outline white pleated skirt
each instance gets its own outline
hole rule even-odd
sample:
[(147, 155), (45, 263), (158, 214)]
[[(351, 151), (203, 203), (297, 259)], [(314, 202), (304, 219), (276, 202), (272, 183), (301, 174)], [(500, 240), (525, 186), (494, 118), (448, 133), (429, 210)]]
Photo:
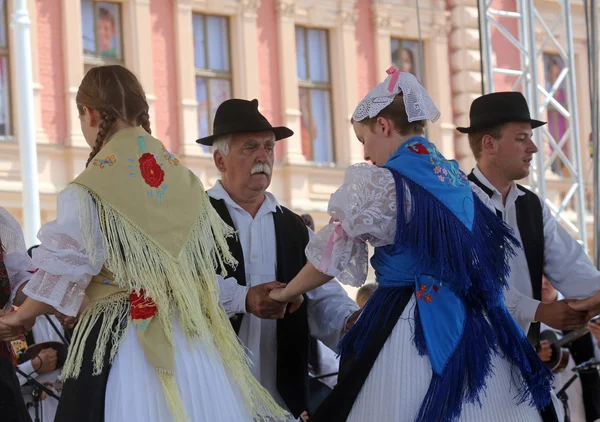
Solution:
[[(230, 379), (223, 365), (220, 357), (214, 345), (206, 345), (198, 340), (190, 340), (185, 337), (179, 323), (175, 321), (173, 326), (175, 345), (175, 377), (186, 412), (192, 422), (222, 422), (253, 421), (244, 403), (237, 387)], [(146, 359), (134, 329), (131, 325), (125, 334), (110, 372), (106, 391), (105, 422), (130, 422), (134, 421), (155, 422), (173, 422), (165, 397), (160, 380), (155, 370)]]
[[(348, 417), (347, 422), (370, 422), (374, 421), (391, 422), (409, 422), (414, 421), (431, 381), (431, 367), (428, 357), (420, 357), (412, 341), (414, 322), (413, 318), (415, 301), (412, 297), (380, 353)], [(494, 367), (493, 374), (488, 377), (486, 390), (480, 396), (482, 406), (467, 403), (463, 405), (460, 420), (467, 422), (542, 422), (538, 411), (526, 403), (518, 405), (515, 399), (517, 392), (516, 385), (512, 382), (513, 372), (511, 364), (500, 356), (496, 355), (491, 361)], [(553, 395), (553, 404), (559, 410), (558, 401)], [(558, 420), (562, 420), (561, 413)]]

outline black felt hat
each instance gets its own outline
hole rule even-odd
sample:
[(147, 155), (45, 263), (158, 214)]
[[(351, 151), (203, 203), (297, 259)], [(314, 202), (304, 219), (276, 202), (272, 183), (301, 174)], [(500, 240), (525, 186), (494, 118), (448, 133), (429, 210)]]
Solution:
[(531, 118), (526, 99), (520, 92), (498, 92), (484, 95), (474, 100), (470, 108), (470, 127), (457, 127), (457, 130), (462, 133), (471, 133), (479, 130), (491, 128), (500, 124), (511, 122), (522, 122), (531, 123), (532, 129), (546, 124), (546, 122), (539, 121)]
[(218, 108), (216, 112), (213, 124), (213, 135), (198, 139), (196, 142), (203, 145), (211, 146), (216, 139), (222, 136), (231, 135), (238, 133), (253, 133), (271, 131), (274, 133), (276, 140), (288, 138), (292, 136), (294, 132), (290, 129), (286, 127), (273, 127), (265, 117), (258, 111), (258, 100), (254, 99), (251, 101), (240, 99), (231, 99), (223, 102)]

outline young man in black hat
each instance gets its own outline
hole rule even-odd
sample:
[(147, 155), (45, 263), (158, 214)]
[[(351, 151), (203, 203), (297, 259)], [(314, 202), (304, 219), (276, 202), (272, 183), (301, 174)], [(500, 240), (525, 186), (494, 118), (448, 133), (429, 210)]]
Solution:
[[(474, 101), (470, 110), (470, 127), (458, 127), (459, 132), (468, 134), (470, 146), (478, 163), (468, 178), (488, 195), (499, 217), (512, 227), (523, 247), (512, 260), (509, 281), (510, 288), (505, 293), (506, 305), (515, 319), (527, 334), (533, 346), (539, 347), (540, 322), (556, 329), (569, 330), (580, 328), (586, 323), (586, 313), (573, 310), (568, 304), (568, 300), (560, 300), (553, 303), (541, 303), (542, 279), (545, 274), (553, 286), (566, 298), (586, 298), (600, 290), (600, 272), (595, 268), (582, 248), (553, 217), (549, 209), (537, 195), (515, 182), (529, 176), (532, 157), (538, 150), (532, 139), (532, 130), (547, 123), (531, 119), (526, 100), (520, 92), (500, 92), (482, 96)], [(600, 412), (593, 419), (600, 417)]]
[(213, 135), (197, 140), (200, 144), (214, 146), (213, 158), (223, 178), (208, 192), (214, 207), (225, 221), (237, 230), (237, 237), (229, 239), (230, 250), (239, 263), (237, 267), (227, 269), (231, 278), (219, 279), (221, 301), (242, 343), (249, 349), (253, 374), (281, 405), (288, 409), (297, 418), (307, 407), (309, 334), (332, 348), (336, 346), (345, 328), (346, 321), (359, 309), (336, 281), (307, 294), (307, 301), (293, 314), (286, 313), (286, 304), (277, 302), (269, 298), (270, 291), (283, 285), (276, 281), (289, 282), (303, 267), (306, 262), (304, 250), (312, 233), (306, 226), (302, 218), (279, 204), (275, 197), (266, 191), (270, 183), (273, 169), (275, 141), (293, 136), (293, 132), (285, 127), (273, 127), (258, 110), (258, 100), (231, 99), (221, 104), (215, 114)]

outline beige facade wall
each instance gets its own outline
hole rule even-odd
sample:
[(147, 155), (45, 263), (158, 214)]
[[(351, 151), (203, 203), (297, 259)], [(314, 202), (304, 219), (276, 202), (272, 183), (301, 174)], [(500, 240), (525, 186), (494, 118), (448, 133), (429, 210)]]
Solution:
[[(229, 23), (229, 44), (231, 51), (233, 96), (247, 99), (260, 98), (261, 90), (260, 69), (269, 61), (258, 54), (262, 31), (277, 31), (277, 48), (270, 51), (278, 67), (282, 123), (294, 130), (295, 136), (284, 141), (282, 154), (276, 166), (271, 190), (281, 202), (298, 212), (311, 212), (319, 227), (328, 222), (326, 211), (329, 196), (343, 182), (344, 168), (363, 159), (362, 146), (356, 141), (349, 119), (362, 94), (356, 81), (363, 77), (357, 45), (367, 39), (364, 28), (357, 26), (358, 16), (368, 15), (372, 24), (371, 38), (375, 60), (364, 67), (372, 69), (376, 81), (382, 80), (391, 62), (392, 39), (423, 40), (424, 84), (441, 111), (441, 120), (429, 128), (429, 135), (446, 156), (458, 159), (464, 171), (470, 170), (473, 162), (466, 137), (455, 131), (455, 127), (468, 125), (468, 111), (472, 100), (481, 94), (480, 57), (477, 0), (420, 0), (421, 34), (417, 25), (415, 2), (411, 0), (190, 0), (159, 0), (166, 2), (172, 13), (174, 34), (168, 34), (174, 41), (177, 74), (173, 107), (176, 112), (171, 120), (177, 124), (179, 139), (164, 140), (176, 147), (181, 160), (195, 171), (208, 188), (220, 177), (213, 164), (211, 155), (202, 151), (195, 142), (198, 133), (192, 14), (227, 16)], [(42, 0), (29, 0), (31, 17), (34, 22), (32, 33), (35, 114), (43, 223), (55, 218), (55, 197), (84, 167), (89, 150), (81, 134), (75, 103), (77, 88), (84, 74), (81, 8), (78, 0), (54, 0), (60, 10), (60, 20), (54, 23), (63, 30), (60, 49), (38, 49), (36, 24)], [(331, 79), (334, 163), (316, 163), (307, 161), (302, 151), (295, 31), (296, 26), (328, 30)], [(151, 109), (151, 120), (155, 122), (154, 105), (163, 100), (154, 94), (154, 81), (161, 76), (154, 67), (157, 58), (152, 55), (152, 40), (157, 30), (152, 24), (152, 0), (113, 0), (121, 5), (124, 64), (136, 73), (146, 90)], [(64, 122), (67, 135), (59, 136), (44, 124), (45, 105), (43, 101), (44, 86), (40, 82), (40, 63), (45, 56), (60, 51), (64, 71), (54, 76), (64, 85)], [(573, 2), (573, 21), (581, 134), (587, 138), (582, 140), (582, 151), (586, 151), (589, 128), (589, 94), (587, 90), (587, 62), (583, 8), (580, 3)], [(0, 146), (0, 198), (3, 205), (20, 219), (20, 174), (17, 143), (4, 141)], [(266, 25), (257, 19), (264, 7), (274, 8), (274, 21)], [(543, 15), (558, 13), (552, 1), (538, 0)], [(587, 154), (582, 153), (586, 169), (590, 166)], [(560, 194), (560, 181), (554, 190)]]

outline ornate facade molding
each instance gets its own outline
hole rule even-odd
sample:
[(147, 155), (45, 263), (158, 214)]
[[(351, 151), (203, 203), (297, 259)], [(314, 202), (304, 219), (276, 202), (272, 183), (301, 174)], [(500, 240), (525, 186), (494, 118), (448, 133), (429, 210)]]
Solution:
[(283, 17), (292, 18), (295, 16), (296, 12), (296, 5), (294, 0), (278, 0), (276, 7), (277, 7), (278, 14)]

